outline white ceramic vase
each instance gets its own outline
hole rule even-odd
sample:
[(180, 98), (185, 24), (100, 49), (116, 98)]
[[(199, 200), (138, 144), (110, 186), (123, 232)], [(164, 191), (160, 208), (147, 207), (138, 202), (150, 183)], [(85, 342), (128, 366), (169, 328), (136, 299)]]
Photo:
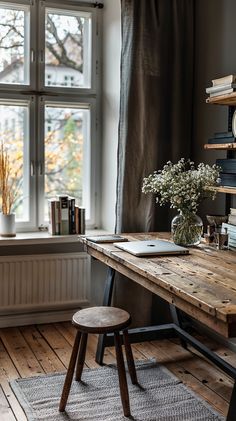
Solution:
[(6, 214), (0, 213), (0, 235), (3, 237), (15, 237), (16, 235), (15, 216), (15, 214), (14, 213), (10, 214)]

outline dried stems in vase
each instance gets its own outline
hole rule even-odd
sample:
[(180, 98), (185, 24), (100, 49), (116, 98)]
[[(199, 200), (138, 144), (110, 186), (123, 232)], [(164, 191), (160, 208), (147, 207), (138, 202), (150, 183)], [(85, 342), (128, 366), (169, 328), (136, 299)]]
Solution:
[(2, 213), (7, 215), (11, 213), (12, 206), (14, 201), (14, 196), (13, 181), (15, 180), (10, 181), (11, 166), (10, 164), (8, 152), (5, 149), (3, 143), (1, 143), (0, 156), (0, 189), (2, 205)]

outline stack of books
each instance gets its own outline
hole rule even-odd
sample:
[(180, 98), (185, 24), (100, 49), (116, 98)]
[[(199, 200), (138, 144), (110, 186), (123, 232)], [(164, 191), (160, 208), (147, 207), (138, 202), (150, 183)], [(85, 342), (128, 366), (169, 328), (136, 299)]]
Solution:
[(85, 234), (85, 209), (77, 206), (75, 203), (75, 198), (67, 195), (59, 195), (55, 198), (49, 199), (48, 201), (49, 221), (48, 230), (51, 235), (66, 235), (81, 234)]
[(229, 235), (229, 242), (228, 244), (230, 249), (232, 249), (236, 250), (236, 209), (234, 208), (230, 208), (230, 213), (228, 216), (228, 223), (223, 223), (222, 226), (222, 230), (224, 233), (225, 229)]
[(232, 132), (232, 131), (228, 132), (222, 132), (214, 133), (214, 135), (212, 138), (208, 139), (208, 144), (222, 144), (233, 143), (235, 142), (235, 138)]
[(217, 79), (213, 79), (212, 82), (212, 86), (206, 88), (206, 92), (210, 97), (214, 97), (228, 94), (234, 92), (236, 89), (236, 75), (230, 74), (232, 75), (225, 76)]
[(221, 169), (220, 176), (221, 182), (220, 184), (224, 186), (235, 187), (236, 187), (236, 159), (217, 159), (216, 161), (216, 165), (218, 165)]

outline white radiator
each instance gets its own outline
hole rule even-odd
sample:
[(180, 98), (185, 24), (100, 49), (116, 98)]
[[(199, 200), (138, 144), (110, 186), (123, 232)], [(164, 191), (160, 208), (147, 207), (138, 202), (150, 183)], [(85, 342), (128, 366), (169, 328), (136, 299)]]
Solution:
[(19, 313), (36, 312), (48, 310), (65, 310), (88, 305), (90, 298), (90, 259), (86, 253), (67, 253), (62, 254), (50, 254), (19, 256), (0, 256), (0, 316), (15, 313)]

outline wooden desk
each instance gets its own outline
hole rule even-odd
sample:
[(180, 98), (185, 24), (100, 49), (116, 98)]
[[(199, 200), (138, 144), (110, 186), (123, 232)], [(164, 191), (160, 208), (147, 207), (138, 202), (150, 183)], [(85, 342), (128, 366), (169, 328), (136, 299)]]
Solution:
[[(136, 257), (117, 248), (112, 244), (88, 242), (85, 237), (83, 241), (87, 251), (91, 256), (102, 262), (110, 268), (108, 274), (103, 305), (110, 305), (114, 279), (115, 271), (119, 272), (165, 300), (171, 304), (173, 323), (166, 326), (154, 327), (158, 330), (173, 329), (180, 337), (184, 346), (189, 343), (233, 378), (236, 384), (236, 369), (228, 364), (190, 335), (182, 328), (178, 313), (179, 309), (225, 337), (236, 337), (236, 253), (229, 251), (218, 251), (202, 244), (196, 248), (191, 248), (189, 255), (149, 257)], [(168, 239), (169, 235), (165, 233), (148, 233), (146, 234), (122, 234), (130, 240), (159, 239)], [(234, 385), (227, 421), (236, 421), (236, 387)], [(99, 342), (97, 361), (102, 362), (105, 343), (103, 336)]]

